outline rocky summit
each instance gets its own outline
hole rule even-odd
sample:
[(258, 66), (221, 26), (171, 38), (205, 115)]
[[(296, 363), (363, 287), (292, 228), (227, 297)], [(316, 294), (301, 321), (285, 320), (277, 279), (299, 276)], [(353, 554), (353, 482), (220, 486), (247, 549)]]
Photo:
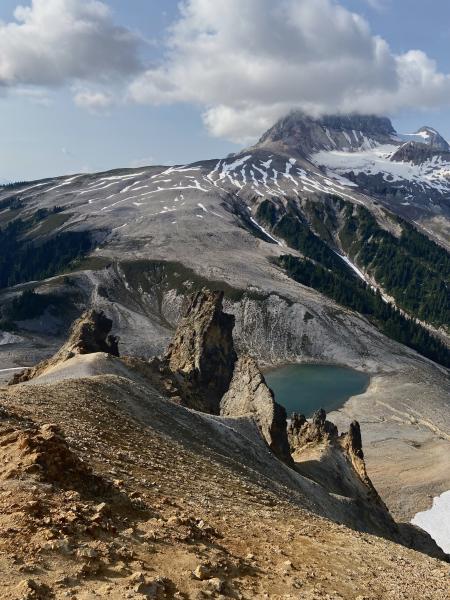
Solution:
[(316, 152), (323, 150), (353, 151), (364, 148), (369, 149), (378, 144), (393, 143), (396, 133), (389, 119), (370, 115), (330, 115), (315, 119), (301, 112), (294, 111), (280, 120), (262, 136), (256, 147), (266, 147), (270, 148), (278, 145), (281, 150), (290, 152), (294, 150), (307, 157)]

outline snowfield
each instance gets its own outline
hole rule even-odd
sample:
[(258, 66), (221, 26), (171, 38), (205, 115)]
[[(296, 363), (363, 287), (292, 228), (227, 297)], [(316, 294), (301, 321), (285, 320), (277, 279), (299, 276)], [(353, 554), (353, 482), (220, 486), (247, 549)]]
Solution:
[(23, 338), (14, 334), (12, 334), (8, 332), (0, 332), (0, 346), (14, 344), (19, 343), (23, 341)]
[(441, 496), (434, 498), (432, 509), (416, 514), (411, 523), (427, 531), (436, 542), (446, 553), (450, 553), (450, 491), (446, 491)]
[(379, 145), (369, 150), (355, 151), (321, 151), (312, 155), (311, 159), (318, 166), (333, 170), (342, 175), (352, 172), (356, 175), (361, 173), (372, 175), (382, 174), (385, 181), (392, 183), (399, 182), (406, 182), (418, 184), (424, 187), (430, 187), (447, 194), (450, 190), (450, 162), (443, 160), (439, 155), (418, 165), (408, 162), (391, 161), (390, 157), (398, 150), (398, 145)]

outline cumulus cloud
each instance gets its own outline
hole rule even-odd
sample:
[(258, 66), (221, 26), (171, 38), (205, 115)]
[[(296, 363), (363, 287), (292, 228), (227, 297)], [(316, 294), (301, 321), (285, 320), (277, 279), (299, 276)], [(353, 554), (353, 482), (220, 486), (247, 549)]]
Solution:
[(373, 34), (365, 20), (331, 0), (232, 0), (220, 3), (209, 0), (183, 0), (179, 18), (170, 28), (166, 56), (162, 64), (139, 75), (130, 87), (129, 94), (134, 101), (153, 104), (188, 102), (203, 106), (205, 123), (212, 134), (241, 142), (248, 142), (273, 123), (275, 119), (293, 108), (300, 108), (314, 114), (351, 111), (385, 113), (409, 106), (431, 107), (450, 103), (450, 77), (438, 72), (437, 65), (421, 51), (413, 50), (401, 55), (394, 54), (385, 40)]
[(0, 22), (0, 85), (9, 87), (20, 85), (59, 86), (74, 81), (111, 81), (139, 71), (141, 66), (138, 57), (139, 39), (127, 29), (114, 24), (110, 8), (101, 0), (32, 0), (30, 7), (19, 5), (14, 12), (14, 21), (7, 23)]

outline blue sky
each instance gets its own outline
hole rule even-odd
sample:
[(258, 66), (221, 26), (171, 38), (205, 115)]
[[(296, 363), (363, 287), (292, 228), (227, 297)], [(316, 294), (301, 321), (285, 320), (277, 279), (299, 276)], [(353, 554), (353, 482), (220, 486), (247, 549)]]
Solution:
[[(259, 0), (262, 13), (247, 24), (244, 4), (252, 4), (256, 0), (226, 0), (224, 8), (214, 0), (189, 0), (193, 6), (175, 33), (176, 49), (168, 59), (167, 28), (181, 17), (176, 0), (103, 0), (112, 13), (93, 17), (97, 26), (104, 28), (103, 46), (111, 32), (110, 25), (125, 28), (134, 39), (124, 47), (131, 65), (135, 59), (140, 64), (127, 71), (127, 66), (109, 67), (108, 56), (120, 55), (122, 42), (115, 39), (107, 53), (89, 70), (86, 64), (76, 67), (77, 56), (86, 63), (79, 46), (80, 38), (67, 36), (54, 40), (53, 35), (65, 13), (64, 8), (75, 18), (91, 0), (35, 0), (35, 4), (55, 5), (55, 14), (43, 14), (38, 27), (23, 37), (23, 44), (35, 44), (27, 55), (21, 52), (6, 25), (15, 21), (14, 11), (18, 5), (31, 7), (31, 0), (1, 0), (0, 19), (5, 26), (0, 31), (0, 57), (4, 48), (11, 64), (0, 73), (0, 118), (2, 135), (0, 179), (16, 181), (82, 171), (93, 171), (145, 164), (169, 164), (223, 156), (238, 149), (245, 141), (256, 135), (298, 97), (319, 110), (332, 109), (330, 90), (319, 81), (322, 71), (316, 71), (317, 57), (311, 58), (312, 49), (302, 47), (296, 60), (297, 32), (287, 43), (285, 54), (278, 51), (285, 41), (282, 19), (296, 21), (296, 3), (302, 9), (311, 5), (311, 13), (300, 13), (303, 19), (314, 19), (312, 0), (285, 0), (290, 9), (282, 10), (284, 1)], [(377, 92), (365, 80), (362, 84), (361, 106), (389, 114), (400, 131), (411, 131), (426, 123), (437, 128), (450, 139), (450, 94), (446, 94), (447, 80), (442, 80), (450, 71), (450, 6), (447, 0), (435, 0), (427, 3), (417, 0), (340, 0), (340, 6), (361, 15), (370, 26), (370, 34), (359, 24), (356, 33), (347, 13), (341, 14), (342, 26), (332, 44), (324, 44), (325, 60), (341, 50), (348, 57), (348, 48), (366, 58), (370, 79), (379, 78), (383, 92), (377, 107)], [(392, 56), (403, 55), (414, 49), (420, 50), (436, 62), (436, 72), (417, 96), (407, 88), (394, 96), (383, 93), (391, 84)], [(305, 64), (317, 95), (301, 98), (305, 85), (296, 90), (282, 80), (284, 60), (287, 71), (301, 80)], [(204, 52), (203, 40), (227, 18), (209, 12), (208, 3), (212, 9), (236, 11), (230, 18), (231, 26), (220, 31), (220, 40)], [(49, 48), (67, 46), (74, 59), (49, 55), (43, 58), (41, 28), (49, 27)], [(390, 47), (380, 64), (370, 55), (373, 36), (381, 36)], [(267, 56), (260, 62), (256, 27), (260, 27), (264, 52), (271, 47), (278, 63)], [(244, 84), (238, 68), (247, 76), (264, 69), (264, 81)], [(283, 12), (272, 29), (273, 14), (264, 16), (264, 6)], [(238, 39), (249, 45), (242, 57), (235, 53)], [(324, 9), (334, 10), (332, 0), (321, 0)], [(242, 38), (234, 38), (233, 23), (242, 31)], [(349, 105), (343, 94), (337, 110)], [(95, 39), (89, 39), (94, 54), (98, 50)], [(203, 69), (203, 61), (207, 53), (211, 63)], [(327, 37), (318, 25), (319, 41)], [(270, 88), (272, 65), (275, 94)], [(355, 66), (364, 74), (364, 62)], [(50, 75), (41, 79), (48, 66)], [(337, 22), (334, 12), (329, 23)], [(245, 64), (247, 58), (251, 67), (249, 72)]]

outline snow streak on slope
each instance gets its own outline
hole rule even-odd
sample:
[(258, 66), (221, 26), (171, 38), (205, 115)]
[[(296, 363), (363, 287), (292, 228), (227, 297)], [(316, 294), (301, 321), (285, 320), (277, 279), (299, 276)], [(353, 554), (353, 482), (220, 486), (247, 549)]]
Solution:
[(283, 247), (283, 245), (280, 241), (275, 238), (264, 228), (252, 217), (250, 217), (251, 222), (266, 236), (278, 245)]
[(367, 279), (363, 272), (353, 263), (350, 260), (347, 256), (336, 253), (358, 276), (361, 279), (365, 282), (368, 283)]

